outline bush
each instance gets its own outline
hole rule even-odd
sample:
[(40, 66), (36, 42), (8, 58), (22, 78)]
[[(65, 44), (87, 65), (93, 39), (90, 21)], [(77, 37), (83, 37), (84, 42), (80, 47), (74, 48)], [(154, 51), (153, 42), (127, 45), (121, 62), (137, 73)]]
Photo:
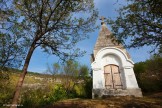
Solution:
[[(71, 80), (69, 88), (62, 84), (60, 84), (54, 85), (56, 84), (52, 82), (45, 85), (43, 84), (45, 83), (41, 82), (38, 84), (42, 84), (45, 86), (23, 86), (22, 91), (21, 89), (20, 104), (24, 106), (19, 106), (17, 107), (26, 108), (40, 108), (54, 103), (60, 100), (71, 98), (91, 98), (92, 90), (92, 79), (89, 77), (83, 77), (77, 78), (77, 77), (73, 80)], [(0, 107), (4, 105), (2, 104), (10, 104), (12, 100), (14, 90), (19, 77), (19, 73), (17, 73), (7, 72), (2, 74), (2, 71), (0, 74)], [(29, 85), (34, 83), (35, 79), (31, 79), (31, 77), (26, 77), (25, 82), (26, 80), (26, 84), (30, 84)], [(81, 83), (78, 83), (79, 82)]]
[(35, 107), (33, 108), (41, 106), (42, 107), (50, 102), (48, 100), (46, 97), (47, 96), (47, 92), (44, 91), (46, 90), (40, 89), (32, 90), (29, 89), (25, 90), (22, 94), (21, 99), (21, 103), (23, 106), (23, 108)]
[(84, 79), (84, 83), (78, 84), (74, 87), (75, 93), (76, 93), (76, 97), (83, 98), (92, 98), (92, 78), (89, 77), (85, 77)]
[(92, 97), (92, 78), (91, 77), (87, 77), (87, 79), (85, 81), (85, 91), (86, 95), (85, 93), (85, 98), (87, 98), (91, 99)]
[(51, 104), (60, 100), (68, 98), (67, 97), (67, 95), (65, 90), (63, 86), (59, 84), (60, 85), (56, 85), (51, 89), (49, 91), (49, 88), (44, 88), (34, 89), (30, 90), (32, 89), (26, 89), (22, 94), (21, 99), (21, 103), (23, 106), (23, 108), (27, 108), (31, 107), (38, 108), (42, 107), (42, 108), (47, 105)]
[(0, 106), (3, 106), (3, 104), (7, 104), (10, 103), (11, 99), (12, 99), (13, 91), (12, 85), (9, 79), (10, 79), (8, 74), (9, 73), (5, 72), (0, 71)]
[(59, 100), (66, 99), (67, 98), (67, 94), (65, 88), (64, 89), (63, 85), (59, 84), (57, 86), (56, 84), (51, 92), (50, 91), (49, 98), (51, 102), (55, 102)]
[(155, 56), (149, 60), (147, 60), (144, 62), (136, 63), (134, 69), (138, 83), (143, 92), (152, 92), (161, 91), (162, 89), (162, 82), (161, 84), (162, 80), (162, 58), (160, 57)]
[(143, 78), (139, 84), (139, 86), (143, 89), (141, 90), (145, 93), (152, 92), (160, 91), (162, 88), (161, 89), (162, 85), (161, 82), (158, 81), (153, 79), (147, 78), (148, 79), (145, 78), (144, 79)]

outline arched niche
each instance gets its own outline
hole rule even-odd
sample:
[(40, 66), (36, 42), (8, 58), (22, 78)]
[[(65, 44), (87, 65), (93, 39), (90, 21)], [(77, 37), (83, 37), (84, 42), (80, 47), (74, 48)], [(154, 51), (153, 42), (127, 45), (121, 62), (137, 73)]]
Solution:
[[(133, 61), (129, 59), (128, 58), (127, 56), (121, 49), (113, 47), (106, 47), (102, 49), (97, 53), (97, 54), (95, 58), (95, 61), (91, 64), (92, 68), (93, 69), (98, 68), (103, 69), (103, 66), (107, 63), (103, 63), (100, 61), (106, 60), (106, 57), (108, 57), (110, 58), (110, 55), (114, 61), (114, 64), (116, 60), (116, 65), (117, 63), (120, 67), (120, 69), (123, 68), (127, 68), (131, 67), (131, 69), (134, 65)], [(112, 62), (110, 61), (109, 61), (107, 62)]]
[(115, 55), (112, 53), (108, 54), (107, 54), (103, 56), (101, 60), (102, 66), (104, 66), (112, 64), (118, 66), (120, 67), (118, 68), (122, 67), (122, 63), (120, 58), (116, 55)]

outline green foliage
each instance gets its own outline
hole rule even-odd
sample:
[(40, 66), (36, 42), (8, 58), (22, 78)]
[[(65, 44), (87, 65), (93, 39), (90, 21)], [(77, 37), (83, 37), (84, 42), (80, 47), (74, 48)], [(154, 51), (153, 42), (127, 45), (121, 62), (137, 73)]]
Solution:
[(67, 92), (68, 94), (67, 93), (68, 98), (92, 98), (92, 78), (88, 77), (83, 77), (85, 78), (81, 78), (77, 80), (81, 82), (76, 84), (75, 84), (73, 88), (72, 86), (70, 90), (69, 88)]
[(151, 92), (158, 91), (162, 90), (162, 82), (161, 84), (162, 80), (162, 58), (158, 56), (153, 56), (150, 60), (146, 60), (145, 62), (136, 63), (134, 69), (138, 83), (139, 83), (139, 85), (144, 92)]
[[(0, 11), (1, 11), (0, 16), (0, 21), (2, 25), (0, 31), (0, 37), (6, 38), (9, 42), (13, 39), (7, 39), (7, 35), (11, 36), (14, 39), (18, 39), (16, 37), (22, 38), (17, 42), (20, 43), (22, 42), (25, 46), (31, 46), (33, 42), (33, 47), (35, 48), (39, 46), (44, 49), (45, 52), (48, 52), (56, 55), (63, 59), (64, 55), (65, 55), (65, 59), (66, 59), (68, 55), (72, 55), (79, 56), (78, 51), (79, 53), (79, 49), (72, 50), (77, 42), (82, 40), (86, 38), (88, 32), (92, 32), (95, 28), (94, 25), (97, 18), (97, 16), (98, 12), (95, 10), (93, 0), (91, 1), (88, 0), (80, 1), (67, 0), (69, 1), (60, 0), (56, 1), (57, 0), (47, 0), (43, 1), (37, 0), (31, 1), (33, 0), (1, 0), (0, 3), (1, 8)], [(89, 13), (90, 15), (85, 18), (79, 17), (80, 16), (75, 17), (75, 15), (73, 15), (78, 13)], [(69, 50), (71, 54), (68, 54)]]
[(22, 31), (22, 27), (19, 26), (20, 19), (19, 18), (15, 13), (14, 15), (14, 11), (11, 5), (12, 4), (11, 2), (13, 1), (1, 0), (0, 5), (1, 9), (0, 10), (0, 16), (3, 16), (0, 19), (0, 25), (1, 23), (0, 30), (0, 68), (3, 69), (6, 67), (13, 68), (18, 68), (20, 67), (23, 60), (26, 55), (26, 51), (28, 47), (29, 46), (26, 46), (24, 41), (25, 39), (24, 32)]
[(53, 75), (57, 75), (55, 74), (60, 75), (58, 74), (68, 76), (72, 77), (70, 76), (76, 77), (80, 77), (78, 76), (83, 77), (88, 77), (89, 75), (89, 69), (86, 65), (82, 65), (78, 63), (80, 62), (70, 59), (68, 60), (61, 65), (60, 63), (54, 63), (51, 67), (48, 65), (47, 64), (47, 68), (46, 72), (51, 74)]
[[(63, 73), (57, 73), (61, 75), (62, 75), (62, 82), (63, 86), (66, 91), (66, 94), (68, 98), (81, 97), (88, 98), (90, 97), (91, 99), (91, 90), (92, 84), (91, 84), (89, 79), (91, 79), (88, 76), (89, 72), (88, 72), (89, 70), (87, 66), (85, 65), (80, 65), (77, 61), (70, 59), (71, 60), (67, 60), (62, 66), (60, 64), (56, 63), (54, 63), (56, 69), (59, 65), (59, 70), (63, 71), (61, 72)], [(49, 70), (49, 66), (48, 69), (46, 70)], [(84, 82), (83, 80), (84, 78)]]
[(78, 71), (79, 65), (80, 64), (76, 61), (72, 60), (68, 60), (68, 62), (67, 60), (64, 66), (63, 65), (64, 74), (68, 76), (72, 76), (77, 77), (79, 74), (79, 69)]
[(47, 68), (46, 72), (52, 75), (56, 75), (60, 73), (60, 68), (61, 68), (59, 63), (55, 63), (50, 67), (47, 63)]
[[(31, 90), (33, 89), (27, 89), (29, 88), (24, 89), (21, 97), (21, 105), (23, 105), (23, 108), (27, 108), (31, 107), (38, 108), (42, 107), (42, 108), (46, 105), (49, 105), (60, 100), (71, 98), (90, 98), (92, 97), (88, 97), (92, 94), (85, 90), (88, 90), (90, 86), (89, 87), (90, 82), (89, 84), (90, 79), (86, 80), (88, 81), (83, 84), (79, 84), (75, 85), (74, 89), (69, 91), (68, 92), (62, 84), (59, 84), (55, 85), (51, 88), (43, 88), (35, 89)], [(89, 95), (89, 96), (86, 95), (90, 94)]]
[(47, 101), (45, 97), (47, 94), (45, 91), (45, 90), (40, 89), (32, 90), (28, 89), (23, 92), (25, 93), (22, 93), (21, 100), (21, 104), (22, 104), (24, 108), (35, 107), (42, 106), (48, 103), (48, 99)]
[(158, 80), (153, 78), (150, 78), (143, 76), (143, 79), (142, 77), (140, 82), (139, 83), (140, 88), (141, 87), (143, 92), (146, 93), (151, 92), (149, 93), (154, 92), (161, 91), (162, 90), (162, 86), (161, 81)]
[(79, 75), (84, 77), (88, 77), (89, 75), (89, 70), (87, 66), (85, 65), (81, 65), (79, 71)]
[(23, 42), (20, 42), (24, 40), (21, 37), (17, 36), (19, 34), (13, 34), (16, 33), (16, 26), (12, 27), (13, 30), (11, 31), (14, 32), (11, 36), (11, 34), (3, 33), (0, 31), (0, 68), (3, 69), (6, 67), (14, 68), (18, 68), (20, 67), (23, 60), (26, 55), (26, 47), (23, 46)]
[(10, 103), (10, 102), (12, 98), (13, 89), (12, 84), (10, 80), (10, 77), (8, 73), (6, 72), (0, 71), (0, 107), (4, 105), (2, 104), (5, 104)]
[(158, 55), (154, 55), (151, 59), (152, 60), (148, 60), (147, 63), (148, 63), (148, 67), (147, 67), (150, 72), (152, 71), (156, 74), (158, 75), (162, 75), (161, 73), (162, 71), (162, 57)]
[(60, 65), (58, 63), (54, 63), (53, 66), (55, 70), (55, 73), (58, 73), (60, 68)]
[[(40, 47), (42, 48), (44, 52), (51, 54), (53, 54), (59, 57), (63, 60), (68, 59), (71, 57), (76, 57), (80, 56), (85, 53), (79, 50), (81, 49), (74, 47), (78, 41), (80, 41), (87, 38), (87, 33), (92, 32), (97, 27), (93, 26), (95, 25), (98, 14), (94, 6), (93, 0), (89, 1), (90, 0), (82, 0), (84, 1), (79, 0), (75, 1), (71, 0), (47, 0), (43, 1), (37, 0), (13, 0), (8, 3), (12, 4), (13, 16), (17, 16), (18, 18), (14, 21), (20, 25), (16, 28), (21, 28), (23, 34), (24, 33), (25, 40), (24, 43), (28, 43), (27, 44), (30, 48), (31, 46), (35, 48), (39, 46)], [(76, 16), (76, 14), (85, 14), (85, 13), (90, 15), (83, 17), (81, 16), (83, 15)], [(19, 36), (23, 37), (22, 35)]]
[(67, 96), (66, 92), (64, 88), (61, 84), (57, 84), (59, 85), (56, 85), (51, 88), (46, 87), (44, 88), (33, 89), (33, 90), (26, 88), (26, 90), (22, 90), (25, 92), (22, 93), (21, 100), (22, 98), (21, 103), (23, 106), (23, 108), (35, 107), (38, 108), (42, 107), (42, 108), (46, 105), (48, 105), (53, 104), (53, 103), (63, 99), (66, 99), (67, 97)]
[(91, 77), (87, 77), (85, 80), (85, 86), (84, 87), (85, 91), (84, 89), (85, 93), (85, 98), (87, 98), (91, 99), (92, 97), (92, 78)]
[(80, 84), (79, 86), (79, 84), (74, 87), (74, 91), (76, 92), (77, 97), (84, 97), (85, 95), (85, 93), (84, 86)]
[[(20, 105), (24, 105), (18, 107), (27, 108), (31, 107), (40, 108), (49, 105), (50, 105), (60, 100), (71, 98), (91, 98), (92, 91), (92, 79), (89, 77), (75, 77), (75, 79), (74, 79), (71, 77), (68, 78), (69, 81), (68, 81), (70, 85), (68, 89), (66, 87), (63, 82), (64, 82), (65, 77), (60, 75), (58, 75), (54, 77), (50, 75), (38, 74), (30, 74), (28, 73), (27, 77), (25, 79), (25, 84), (22, 90), (20, 98)], [(3, 72), (0, 73), (0, 106), (3, 106), (3, 104), (11, 104), (12, 99), (15, 86), (18, 80), (20, 73), (21, 72), (16, 72), (16, 70), (13, 71)], [(59, 84), (56, 83), (54, 79), (61, 80), (61, 83)], [(53, 82), (50, 82), (46, 79), (48, 78), (53, 79)], [(31, 83), (31, 85), (36, 84), (38, 84), (38, 86), (30, 86)], [(36, 78), (43, 78), (43, 80), (35, 79)]]
[(14, 90), (9, 87), (8, 88), (6, 84), (5, 87), (1, 88), (0, 89), (1, 93), (0, 91), (0, 107), (4, 105), (5, 104), (10, 104), (11, 100), (13, 96), (12, 95), (13, 91)]
[[(28, 48), (28, 51), (24, 51), (27, 53), (25, 59), (22, 76), (20, 79), (24, 79), (27, 72), (28, 66), (31, 58), (35, 49), (38, 47), (42, 48), (44, 52), (58, 56), (61, 60), (67, 60), (70, 58), (75, 58), (84, 54), (84, 51), (80, 51), (80, 49), (75, 47), (76, 43), (87, 38), (89, 32), (93, 32), (96, 27), (95, 25), (98, 14), (97, 10), (95, 9), (93, 0), (58, 0), (13, 0), (9, 1), (5, 1), (8, 2), (5, 4), (9, 4), (12, 6), (9, 6), (3, 11), (7, 11), (10, 7), (13, 13), (13, 14), (4, 21), (8, 22), (6, 23), (11, 22), (17, 27), (13, 28), (17, 29), (12, 32), (21, 38), (19, 42), (23, 42), (24, 46)], [(13, 99), (13, 103), (17, 103), (18, 97), (16, 94), (20, 95), (20, 89), (22, 85), (23, 81), (19, 80), (18, 84), (15, 91), (15, 95)], [(83, 17), (83, 15), (75, 15), (77, 14), (90, 14), (87, 16)], [(7, 31), (10, 33), (13, 29)], [(11, 36), (15, 36), (11, 32)], [(8, 24), (3, 24), (8, 27)], [(5, 27), (4, 30), (7, 30)]]
[(160, 0), (126, 0), (129, 2), (127, 6), (123, 6), (122, 8), (118, 10), (119, 14), (119, 16), (114, 20), (109, 19), (108, 22), (111, 25), (113, 34), (117, 37), (120, 42), (124, 42), (124, 40), (128, 38), (131, 39), (130, 44), (126, 44), (127, 47), (138, 47), (146, 45), (154, 45), (157, 47), (155, 48), (160, 48), (162, 44), (162, 21), (162, 13), (161, 9), (162, 5), (162, 1)]
[(140, 63), (136, 63), (134, 66), (134, 70), (136, 73), (137, 79), (138, 77), (138, 76), (146, 71), (146, 63), (144, 62), (138, 62)]
[(59, 84), (57, 85), (55, 85), (54, 88), (53, 88), (51, 93), (50, 94), (50, 100), (51, 102), (55, 102), (62, 99), (66, 99), (67, 98), (67, 94), (65, 89), (63, 85)]

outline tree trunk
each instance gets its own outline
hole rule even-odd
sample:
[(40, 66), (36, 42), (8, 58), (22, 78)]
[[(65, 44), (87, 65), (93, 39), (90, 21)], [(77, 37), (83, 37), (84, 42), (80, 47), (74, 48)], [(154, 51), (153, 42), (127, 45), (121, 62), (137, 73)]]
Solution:
[(33, 43), (30, 48), (25, 60), (25, 62), (23, 67), (23, 71), (19, 78), (19, 80), (16, 87), (14, 94), (14, 95), (11, 106), (10, 108), (17, 108), (18, 104), (19, 94), (20, 96), (20, 90), (21, 90), (24, 79), (27, 72), (27, 71), (31, 57), (35, 49), (35, 44)]

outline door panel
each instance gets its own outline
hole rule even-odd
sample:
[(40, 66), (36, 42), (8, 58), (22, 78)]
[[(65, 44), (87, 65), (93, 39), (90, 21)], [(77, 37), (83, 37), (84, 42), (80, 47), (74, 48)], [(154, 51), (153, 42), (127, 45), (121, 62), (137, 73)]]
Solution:
[(112, 65), (110, 65), (112, 69), (112, 73), (119, 73), (119, 71), (118, 66)]
[(120, 75), (118, 66), (112, 65), (111, 65), (113, 77), (113, 81), (114, 87), (115, 88), (117, 89), (122, 87)]
[(112, 79), (111, 66), (107, 66), (105, 67), (105, 71), (104, 75), (106, 80), (105, 81), (105, 86), (107, 89), (112, 88), (113, 88)]
[(114, 81), (114, 88), (116, 88), (117, 89), (122, 87), (122, 86), (119, 74), (115, 74), (113, 75)]

